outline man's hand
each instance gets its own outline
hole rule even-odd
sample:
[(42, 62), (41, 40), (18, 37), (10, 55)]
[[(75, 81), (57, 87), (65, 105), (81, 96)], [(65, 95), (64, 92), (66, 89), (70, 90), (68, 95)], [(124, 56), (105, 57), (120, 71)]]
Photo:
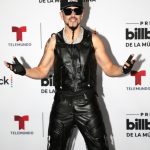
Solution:
[(126, 74), (130, 72), (135, 62), (135, 60), (133, 60), (133, 56), (135, 56), (133, 54), (129, 56), (125, 64), (123, 65), (122, 70), (123, 73)]
[(24, 67), (18, 60), (15, 56), (14, 59), (13, 57), (14, 63), (12, 64), (5, 61), (6, 62), (4, 62), (6, 66), (7, 67), (11, 70), (16, 74), (22, 75), (22, 76), (26, 74), (26, 71)]

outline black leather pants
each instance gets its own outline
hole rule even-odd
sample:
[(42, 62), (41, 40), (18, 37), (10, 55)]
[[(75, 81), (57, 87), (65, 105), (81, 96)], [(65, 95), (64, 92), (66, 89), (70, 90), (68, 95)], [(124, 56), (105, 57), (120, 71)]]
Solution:
[(87, 91), (82, 91), (81, 93), (75, 94), (69, 94), (61, 92), (56, 93), (54, 100), (54, 102), (51, 113), (50, 118), (49, 130), (48, 132), (50, 139), (48, 142), (48, 146), (47, 150), (65, 150), (69, 139), (71, 136), (72, 131), (75, 125), (80, 131), (83, 136), (88, 150), (108, 150), (108, 146), (106, 136), (105, 129), (101, 114), (98, 107), (95, 93), (92, 89)]

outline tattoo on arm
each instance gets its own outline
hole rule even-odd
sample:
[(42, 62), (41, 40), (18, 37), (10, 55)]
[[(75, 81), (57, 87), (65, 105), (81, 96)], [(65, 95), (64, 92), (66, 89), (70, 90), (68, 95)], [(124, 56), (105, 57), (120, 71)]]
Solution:
[(44, 50), (44, 53), (38, 66), (42, 63), (46, 56), (47, 51), (51, 38), (49, 38), (46, 43)]
[(45, 50), (47, 49), (51, 39), (50, 37), (47, 42), (46, 41)]

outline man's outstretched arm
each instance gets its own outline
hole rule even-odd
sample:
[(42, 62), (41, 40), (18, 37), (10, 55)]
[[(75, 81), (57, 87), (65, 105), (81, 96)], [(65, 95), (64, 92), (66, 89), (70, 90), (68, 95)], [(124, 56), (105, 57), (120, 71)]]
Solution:
[(117, 65), (118, 64), (113, 64), (111, 60), (107, 54), (104, 46), (102, 40), (97, 36), (99, 35), (93, 34), (92, 37), (93, 45), (95, 49), (95, 54), (98, 65), (100, 66), (105, 73), (107, 75), (113, 77), (118, 76), (122, 76), (120, 75), (126, 74), (130, 72), (135, 62), (135, 60), (133, 60), (133, 56), (135, 55), (130, 55), (129, 57), (123, 66)]
[(46, 77), (47, 77), (48, 74), (53, 65), (54, 59), (54, 50), (56, 42), (56, 39), (54, 34), (47, 42), (45, 46), (43, 57), (42, 57), (38, 66), (33, 68), (24, 68), (24, 66), (18, 61), (16, 57), (14, 57), (14, 63), (12, 64), (8, 62), (4, 62), (6, 66), (7, 67), (11, 70), (16, 74), (22, 75), (26, 75), (28, 77), (35, 79), (40, 79)]

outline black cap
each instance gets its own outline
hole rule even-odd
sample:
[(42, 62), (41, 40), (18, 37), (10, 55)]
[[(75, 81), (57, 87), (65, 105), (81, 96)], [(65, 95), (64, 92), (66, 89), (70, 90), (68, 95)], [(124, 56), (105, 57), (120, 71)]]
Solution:
[(61, 10), (67, 7), (75, 6), (80, 7), (84, 8), (83, 7), (83, 1), (81, 0), (61, 0), (60, 3), (60, 8)]

